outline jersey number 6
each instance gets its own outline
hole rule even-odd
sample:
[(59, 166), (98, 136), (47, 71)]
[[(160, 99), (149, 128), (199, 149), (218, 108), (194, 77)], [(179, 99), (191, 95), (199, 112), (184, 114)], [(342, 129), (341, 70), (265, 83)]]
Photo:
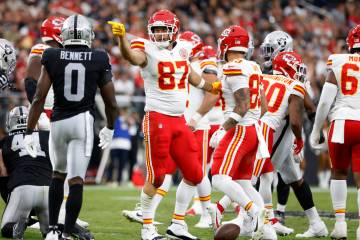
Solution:
[[(178, 61), (174, 62), (160, 62), (158, 63), (158, 67), (159, 79), (158, 77), (159, 88), (162, 90), (172, 90), (176, 88), (176, 85), (178, 89), (183, 89), (187, 86), (185, 86), (185, 81), (189, 71), (189, 67), (187, 61)], [(176, 80), (174, 75), (177, 74), (175, 70), (176, 69), (183, 69), (183, 73), (180, 80), (178, 84), (176, 84), (175, 80)]]
[(351, 70), (354, 72), (359, 72), (360, 70), (359, 66), (355, 64), (349, 63), (347, 63), (343, 65), (341, 73), (341, 92), (345, 95), (353, 95), (356, 93), (358, 86), (358, 79), (354, 76), (349, 76), (348, 74), (350, 69)]

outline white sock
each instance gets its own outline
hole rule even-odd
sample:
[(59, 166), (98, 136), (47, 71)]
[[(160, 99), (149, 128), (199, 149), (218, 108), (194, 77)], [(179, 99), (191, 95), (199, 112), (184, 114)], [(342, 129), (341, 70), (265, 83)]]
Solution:
[(152, 200), (152, 206), (153, 216), (155, 216), (156, 211), (161, 201), (166, 195), (171, 185), (172, 179), (172, 175), (166, 174), (164, 178), (164, 180), (161, 186), (156, 190), (156, 194), (154, 196)]
[(315, 206), (309, 209), (305, 210), (305, 213), (309, 220), (310, 224), (312, 224), (320, 220), (321, 221), (320, 217)]
[(347, 184), (346, 180), (331, 180), (330, 185), (330, 191), (332, 200), (333, 208), (335, 213), (335, 217), (336, 221), (345, 221), (346, 206), (347, 192)]
[(237, 180), (236, 182), (240, 184), (240, 185), (243, 189), (249, 198), (261, 209), (265, 208), (264, 207), (264, 203), (263, 199), (258, 191), (256, 191), (256, 190), (251, 183), (251, 180)]
[(284, 205), (277, 203), (277, 211), (284, 212), (285, 212), (286, 206), (287, 205)]
[(232, 203), (232, 200), (226, 195), (224, 195), (218, 202), (219, 206), (220, 204), (221, 206), (224, 210)]
[(271, 189), (273, 178), (273, 172), (269, 172), (269, 173), (262, 174), (260, 177), (260, 181), (259, 192), (262, 197), (264, 201), (265, 208), (268, 209), (269, 213), (269, 218), (272, 219), (274, 218), (274, 214), (272, 200), (272, 193)]
[(229, 196), (232, 201), (236, 202), (247, 211), (251, 213), (253, 208), (253, 203), (239, 184), (232, 180), (230, 176), (224, 175), (214, 175), (212, 179), (213, 186), (220, 191), (224, 193), (228, 196)]
[(140, 200), (142, 212), (144, 225), (149, 224), (153, 224), (154, 213), (152, 209), (152, 203), (153, 197), (152, 197), (148, 195), (142, 190), (141, 195), (141, 200)]
[(205, 176), (200, 184), (197, 185), (197, 191), (199, 195), (199, 199), (201, 203), (202, 211), (202, 216), (206, 216), (209, 214), (207, 210), (211, 202), (211, 184), (209, 178), (206, 176)]
[(177, 189), (176, 196), (175, 210), (172, 218), (172, 222), (182, 223), (184, 222), (185, 214), (189, 204), (191, 201), (194, 195), (196, 188), (197, 187), (193, 186), (187, 184), (182, 180), (179, 185)]

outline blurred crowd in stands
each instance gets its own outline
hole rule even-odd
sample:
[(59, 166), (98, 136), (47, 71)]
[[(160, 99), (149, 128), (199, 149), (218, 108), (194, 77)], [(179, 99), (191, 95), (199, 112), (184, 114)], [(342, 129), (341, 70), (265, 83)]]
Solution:
[(143, 83), (137, 67), (133, 67), (119, 58), (120, 52), (112, 36), (110, 28), (105, 22), (112, 20), (126, 23), (127, 32), (135, 36), (147, 38), (147, 20), (152, 13), (159, 9), (165, 8), (171, 10), (179, 17), (181, 25), (181, 31), (190, 30), (200, 35), (205, 43), (216, 47), (217, 36), (226, 26), (237, 24), (246, 28), (254, 37), (255, 50), (253, 58), (261, 63), (258, 47), (268, 32), (275, 30), (282, 30), (288, 32), (294, 39), (294, 50), (301, 54), (308, 67), (308, 79), (312, 85), (314, 99), (318, 99), (326, 72), (326, 60), (330, 53), (346, 52), (345, 40), (349, 28), (360, 23), (360, 2), (353, 0), (344, 1), (308, 0), (211, 0), (47, 0), (0, 0), (0, 37), (5, 38), (14, 43), (18, 55), (17, 66), (13, 78), (17, 90), (3, 92), (0, 96), (0, 138), (4, 133), (5, 117), (8, 109), (15, 104), (26, 103), (23, 80), (29, 52), (33, 45), (40, 42), (40, 26), (43, 20), (49, 16), (67, 16), (76, 12), (89, 17), (92, 21), (95, 33), (93, 47), (105, 49), (110, 55), (113, 69), (113, 78), (118, 99), (119, 105), (129, 111), (124, 115), (131, 116), (130, 121), (139, 124), (143, 114), (144, 98)]

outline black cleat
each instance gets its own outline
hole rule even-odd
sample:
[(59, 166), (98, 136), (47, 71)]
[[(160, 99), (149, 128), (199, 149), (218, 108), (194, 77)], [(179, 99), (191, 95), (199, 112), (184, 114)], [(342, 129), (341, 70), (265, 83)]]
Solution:
[(23, 240), (23, 238), (25, 231), (27, 227), (27, 223), (28, 219), (26, 218), (20, 218), (20, 220), (14, 225), (13, 230), (13, 237), (14, 239)]
[(72, 236), (76, 239), (81, 240), (94, 240), (94, 236), (93, 235), (88, 229), (84, 228), (77, 224), (75, 224), (73, 234), (72, 232)]

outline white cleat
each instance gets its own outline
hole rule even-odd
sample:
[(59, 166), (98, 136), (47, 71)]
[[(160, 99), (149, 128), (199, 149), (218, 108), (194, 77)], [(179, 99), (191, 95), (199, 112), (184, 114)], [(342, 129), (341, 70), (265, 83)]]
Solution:
[(28, 227), (30, 229), (40, 229), (40, 225), (39, 222), (37, 222), (33, 224)]
[(166, 232), (166, 236), (170, 239), (190, 240), (197, 240), (199, 239), (188, 232), (188, 228), (185, 222), (183, 223), (178, 223), (172, 222), (170, 226), (168, 228)]
[(310, 225), (308, 230), (301, 234), (296, 234), (296, 238), (304, 238), (321, 237), (325, 237), (328, 235), (328, 231), (326, 226), (324, 222), (323, 221), (319, 221), (311, 225), (310, 223)]
[(150, 224), (146, 224), (145, 226), (144, 224), (141, 230), (141, 239), (144, 240), (159, 240), (166, 239), (166, 238), (158, 233), (156, 227), (154, 225)]
[(207, 215), (202, 215), (200, 218), (199, 222), (197, 224), (196, 223), (194, 227), (203, 229), (207, 229), (212, 227), (212, 219), (210, 214), (205, 214)]
[(45, 240), (59, 240), (59, 233), (56, 231), (51, 231), (47, 233)]
[(277, 235), (275, 230), (271, 224), (270, 222), (261, 227), (263, 228), (262, 230), (263, 236), (262, 240), (277, 240)]
[(330, 238), (336, 240), (343, 240), (347, 239), (347, 223), (344, 221), (338, 222), (338, 220), (335, 224), (334, 228), (330, 235)]
[(221, 222), (222, 216), (221, 211), (218, 209), (217, 204), (210, 204), (208, 208), (208, 212), (210, 213), (212, 224), (213, 229), (216, 230), (221, 226)]
[[(135, 208), (134, 210), (124, 210), (122, 211), (122, 215), (128, 219), (129, 221), (138, 223), (143, 224), (142, 212), (140, 204), (138, 203)], [(154, 225), (158, 225), (163, 224), (154, 220), (153, 223)]]
[(246, 237), (250, 237), (253, 236), (254, 230), (255, 232), (257, 222), (256, 218), (254, 218), (250, 216), (245, 213), (244, 215), (242, 211), (240, 214), (243, 214), (243, 219), (242, 226), (240, 229), (240, 236)]
[(357, 229), (356, 236), (356, 240), (360, 240), (360, 225)]
[(286, 236), (292, 234), (294, 231), (294, 229), (287, 227), (281, 224), (278, 219), (274, 218), (270, 220), (272, 226), (275, 230), (278, 235), (281, 236)]

